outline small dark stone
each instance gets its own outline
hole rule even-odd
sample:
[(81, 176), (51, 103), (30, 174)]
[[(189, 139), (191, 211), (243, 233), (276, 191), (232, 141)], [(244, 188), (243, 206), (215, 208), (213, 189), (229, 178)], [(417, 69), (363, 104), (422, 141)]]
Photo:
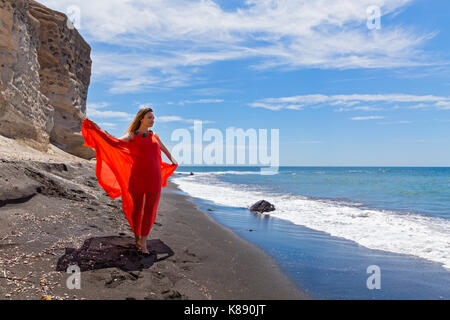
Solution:
[(194, 173), (192, 172), (190, 172), (190, 175), (194, 175)]
[(265, 200), (261, 200), (257, 202), (250, 207), (250, 210), (254, 212), (267, 212), (274, 211), (275, 209), (274, 205)]

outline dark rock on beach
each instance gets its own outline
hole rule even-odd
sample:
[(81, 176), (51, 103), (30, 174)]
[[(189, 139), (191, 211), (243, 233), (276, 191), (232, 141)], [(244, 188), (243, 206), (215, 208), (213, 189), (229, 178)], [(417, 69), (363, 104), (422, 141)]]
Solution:
[(274, 205), (269, 202), (265, 200), (261, 200), (255, 203), (250, 207), (250, 211), (255, 212), (261, 212), (259, 213), (274, 211), (275, 209)]

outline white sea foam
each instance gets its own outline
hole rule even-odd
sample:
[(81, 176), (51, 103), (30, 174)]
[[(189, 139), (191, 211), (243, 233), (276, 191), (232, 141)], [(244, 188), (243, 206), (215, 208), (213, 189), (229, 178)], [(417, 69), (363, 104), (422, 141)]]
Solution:
[(259, 170), (257, 171), (223, 171), (203, 172), (198, 172), (194, 171), (184, 172), (177, 172), (178, 174), (185, 175), (190, 175), (190, 172), (193, 172), (195, 176), (196, 175), (214, 175), (233, 174), (243, 175), (256, 174), (260, 175), (260, 171)]
[(264, 199), (274, 204), (276, 210), (269, 213), (273, 217), (288, 220), (296, 224), (328, 233), (333, 236), (340, 237), (354, 241), (367, 248), (387, 251), (396, 253), (412, 255), (432, 261), (442, 263), (445, 268), (450, 269), (450, 221), (440, 218), (423, 216), (418, 214), (406, 214), (393, 211), (361, 208), (356, 205), (349, 205), (344, 202), (326, 201), (312, 199), (302, 196), (284, 195), (244, 189), (239, 185), (221, 183), (214, 179), (214, 183), (210, 184), (195, 176), (178, 176), (172, 180), (185, 192), (194, 197), (201, 198), (224, 206), (249, 208), (255, 202)]

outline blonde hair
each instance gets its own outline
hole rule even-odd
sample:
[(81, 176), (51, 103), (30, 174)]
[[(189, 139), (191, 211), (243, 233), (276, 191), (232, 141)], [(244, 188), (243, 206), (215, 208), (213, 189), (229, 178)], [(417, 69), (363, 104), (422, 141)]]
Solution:
[(141, 125), (141, 121), (145, 115), (145, 114), (149, 112), (153, 112), (154, 111), (150, 108), (142, 108), (141, 111), (140, 109), (132, 122), (129, 126), (127, 130), (127, 133), (136, 131), (140, 126)]

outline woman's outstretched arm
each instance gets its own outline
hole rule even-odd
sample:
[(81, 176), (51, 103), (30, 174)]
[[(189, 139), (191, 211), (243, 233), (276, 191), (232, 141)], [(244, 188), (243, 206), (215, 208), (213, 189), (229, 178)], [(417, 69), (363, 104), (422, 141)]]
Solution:
[[(105, 142), (114, 147), (126, 147), (127, 143), (126, 144), (127, 141), (120, 140), (112, 136), (105, 132), (93, 121), (89, 119), (86, 120), (89, 120), (84, 122), (84, 126), (92, 128)], [(86, 144), (84, 144), (88, 146), (90, 145)]]
[(159, 142), (161, 150), (162, 150), (170, 161), (172, 161), (173, 164), (178, 164), (176, 160), (174, 159), (169, 151), (159, 138), (158, 135), (155, 134)]

